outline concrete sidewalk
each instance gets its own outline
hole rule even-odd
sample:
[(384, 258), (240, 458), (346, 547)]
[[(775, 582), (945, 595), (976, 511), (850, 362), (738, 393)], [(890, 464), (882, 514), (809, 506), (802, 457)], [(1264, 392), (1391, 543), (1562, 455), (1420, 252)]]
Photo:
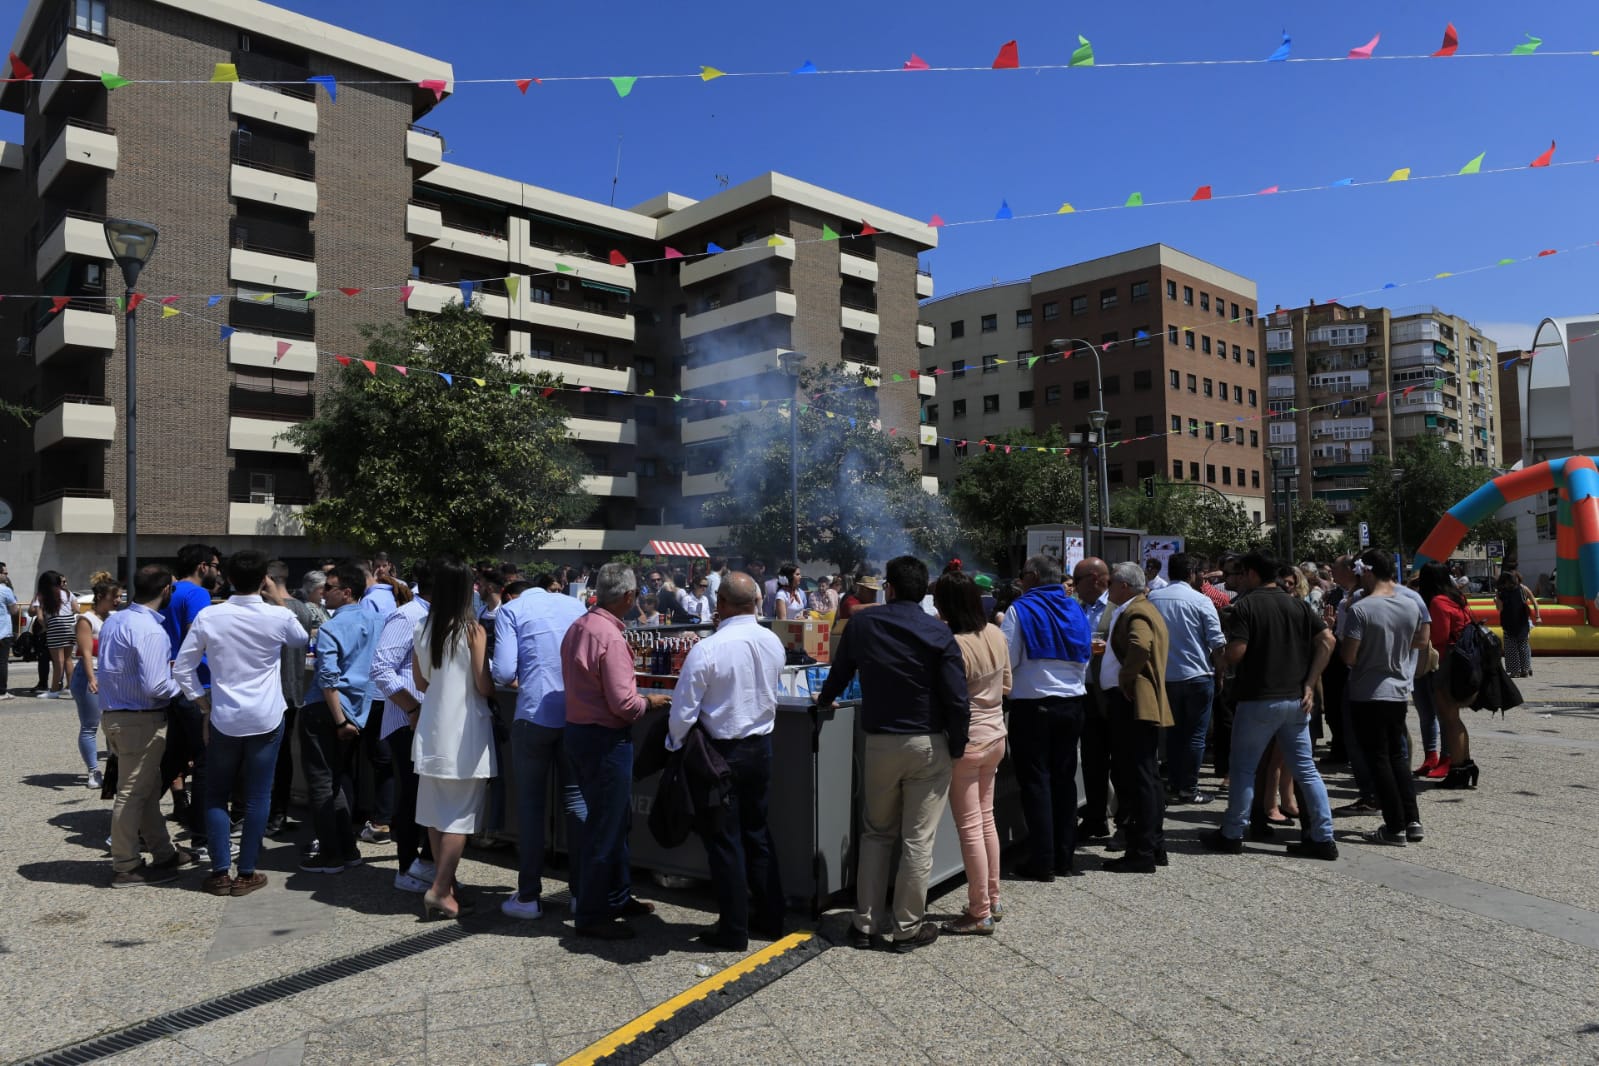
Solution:
[[(1007, 916), (992, 939), (947, 939), (907, 957), (836, 947), (720, 1014), (655, 1057), (660, 1062), (1108, 1062), (1585, 1062), (1599, 1060), (1599, 897), (1591, 806), (1599, 789), (1599, 705), (1590, 698), (1591, 660), (1540, 660), (1522, 688), (1530, 703), (1503, 718), (1468, 717), (1483, 781), (1476, 792), (1424, 792), (1425, 843), (1397, 850), (1354, 842), (1376, 819), (1338, 822), (1343, 857), (1334, 864), (1287, 858), (1280, 847), (1253, 844), (1242, 857), (1205, 854), (1195, 840), (1220, 818), (1220, 806), (1172, 809), (1167, 820), (1172, 865), (1153, 876), (1105, 874), (1090, 848), (1081, 879), (1005, 885)], [(173, 886), (110, 892), (105, 846), (110, 806), (83, 787), (75, 756), (76, 716), (70, 702), (21, 699), (0, 704), (8, 742), (0, 752), (0, 798), (8, 817), (0, 845), (0, 987), (10, 1014), (0, 1030), (0, 1061), (14, 1061), (441, 927), (419, 923), (416, 898), (393, 891), (393, 848), (365, 848), (369, 865), (333, 878), (292, 872), (298, 848), (276, 843), (262, 862), (274, 883), (250, 898), (214, 898), (198, 891), (198, 871)], [(221, 1063), (428, 1062), (558, 1062), (737, 958), (694, 949), (687, 937), (712, 918), (706, 894), (639, 889), (661, 905), (633, 943), (589, 945), (556, 920), (515, 924), (493, 909), (514, 882), (511, 852), (471, 853), (462, 873), (487, 904), (459, 939), (132, 1049), (116, 1061)], [(966, 899), (958, 882), (933, 900), (933, 911), (952, 915)], [(1351, 796), (1348, 778), (1329, 779), (1337, 803)], [(824, 934), (842, 934), (839, 912), (823, 919)]]

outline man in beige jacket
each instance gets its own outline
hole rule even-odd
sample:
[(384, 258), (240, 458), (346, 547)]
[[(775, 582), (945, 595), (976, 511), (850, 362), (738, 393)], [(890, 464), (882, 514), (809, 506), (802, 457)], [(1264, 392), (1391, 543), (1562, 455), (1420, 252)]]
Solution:
[(1112, 569), (1108, 593), (1112, 614), (1109, 641), (1101, 664), (1099, 681), (1105, 695), (1116, 792), (1126, 818), (1123, 826), (1126, 854), (1103, 865), (1107, 871), (1152, 873), (1167, 862), (1163, 835), (1164, 795), (1158, 764), (1160, 729), (1174, 724), (1164, 685), (1169, 635), (1161, 615), (1145, 596), (1145, 573), (1137, 563), (1119, 563)]

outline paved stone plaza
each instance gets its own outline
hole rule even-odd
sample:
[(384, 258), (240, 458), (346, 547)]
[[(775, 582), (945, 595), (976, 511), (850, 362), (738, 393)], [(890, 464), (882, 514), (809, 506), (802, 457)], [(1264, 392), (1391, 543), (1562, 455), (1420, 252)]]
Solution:
[[(1482, 786), (1475, 792), (1424, 792), (1420, 800), (1427, 841), (1404, 849), (1374, 848), (1352, 839), (1376, 819), (1339, 820), (1340, 862), (1288, 859), (1279, 847), (1251, 844), (1243, 857), (1202, 853), (1195, 838), (1219, 819), (1220, 806), (1172, 809), (1167, 823), (1172, 865), (1153, 876), (1100, 873), (1097, 848), (1080, 862), (1088, 876), (1052, 884), (1006, 883), (1006, 916), (993, 939), (947, 939), (907, 957), (833, 947), (713, 1018), (650, 1061), (708, 1063), (1082, 1062), (1087, 1063), (1593, 1062), (1599, 1059), (1599, 858), (1590, 806), (1599, 800), (1599, 719), (1594, 660), (1541, 660), (1523, 689), (1530, 703), (1502, 720), (1469, 716)], [(441, 928), (420, 923), (416, 898), (393, 891), (393, 847), (363, 847), (370, 865), (334, 878), (295, 873), (296, 846), (273, 842), (262, 860), (273, 884), (248, 898), (217, 898), (198, 892), (198, 871), (171, 886), (111, 892), (106, 847), (110, 806), (84, 788), (74, 749), (76, 718), (71, 702), (19, 699), (1, 704), (0, 801), (7, 816), (0, 842), (0, 987), (7, 1014), (0, 1031), (0, 1061), (15, 1061), (140, 1023), (210, 998)], [(707, 896), (639, 887), (660, 909), (631, 944), (589, 944), (554, 919), (522, 924), (500, 917), (496, 905), (514, 883), (511, 852), (471, 852), (461, 874), (487, 904), (459, 939), (132, 1049), (113, 1061), (149, 1063), (555, 1063), (738, 959), (693, 948), (687, 937), (713, 918)], [(948, 915), (965, 901), (963, 884), (943, 885), (930, 909)], [(823, 920), (822, 934), (842, 940), (842, 911)], [(1332, 778), (1335, 805), (1351, 798), (1348, 777)]]

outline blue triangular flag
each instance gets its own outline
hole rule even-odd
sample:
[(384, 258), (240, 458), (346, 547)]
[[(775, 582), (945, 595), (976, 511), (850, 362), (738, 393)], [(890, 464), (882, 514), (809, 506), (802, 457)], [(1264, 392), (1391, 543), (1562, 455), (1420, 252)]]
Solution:
[(1352, 186), (1354, 179), (1352, 178), (1346, 178), (1331, 182), (1332, 186)]
[(478, 283), (470, 280), (463, 280), (459, 282), (459, 287), (462, 294), (462, 302), (464, 307), (471, 307), (474, 292)]
[(857, 428), (857, 421), (854, 417), (850, 417), (849, 420), (850, 427), (853, 429)]
[(708, 242), (707, 247), (707, 254), (716, 254), (721, 253), (725, 250), (714, 242)]
[(453, 386), (453, 379), (452, 375), (438, 371), (438, 376), (445, 382), (447, 386)]
[(1286, 61), (1289, 57), (1291, 53), (1291, 38), (1288, 32), (1284, 30), (1282, 36), (1282, 44), (1267, 59), (1268, 62), (1279, 61)]
[(994, 218), (997, 220), (1012, 219), (1014, 216), (1006, 200), (1002, 199), (1002, 203)]
[(220, 303), (223, 298), (223, 295), (213, 295), (208, 297), (207, 304), (208, 307), (213, 307)]
[(1147, 331), (1143, 330), (1139, 330), (1135, 332), (1135, 339), (1140, 340), (1147, 339), (1149, 335)]
[(1397, 288), (1397, 285), (1394, 283), (1386, 283), (1382, 288), (1387, 289)]
[(220, 326), (220, 339), (226, 341), (236, 332), (236, 328), (226, 325)]
[(813, 74), (820, 73), (812, 61), (806, 60), (801, 66), (795, 69), (792, 73), (797, 74)]
[(310, 83), (323, 85), (326, 89), (329, 95), (330, 101), (336, 102), (336, 80), (334, 76), (330, 75), (312, 75), (305, 80)]

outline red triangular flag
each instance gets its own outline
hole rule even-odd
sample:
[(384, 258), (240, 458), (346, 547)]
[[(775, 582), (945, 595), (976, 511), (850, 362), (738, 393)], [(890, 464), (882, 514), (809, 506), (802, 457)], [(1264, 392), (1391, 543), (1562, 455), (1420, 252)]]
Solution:
[(401, 298), (402, 302), (408, 302), (414, 290), (414, 286), (407, 285), (400, 288)]
[(145, 294), (137, 292), (133, 292), (129, 297), (127, 302), (126, 311), (130, 313), (136, 310), (137, 306), (145, 300)]
[(442, 96), (447, 87), (447, 82), (439, 79), (425, 79), (418, 82), (419, 87), (433, 92), (437, 102), (442, 100)]
[(335, 355), (335, 358), (338, 363), (344, 366), (350, 366), (352, 361), (350, 357), (339, 355)]
[(525, 95), (530, 85), (535, 83), (542, 84), (542, 80), (535, 78), (527, 79), (516, 79), (516, 84), (520, 92)]
[(941, 216), (935, 213), (931, 218), (928, 223), (929, 226), (935, 228), (942, 228), (945, 224)]
[(359, 294), (363, 291), (361, 288), (351, 287), (340, 287), (339, 291), (348, 296), (354, 296)]
[(888, 435), (893, 436), (897, 434), (897, 427), (890, 427), (888, 431)]
[(668, 260), (683, 258), (683, 253), (672, 247), (666, 246), (664, 250), (664, 258)]
[(1411, 385), (1403, 390), (1402, 396), (1408, 396), (1418, 387), (1415, 385)]
[(408, 367), (396, 365), (394, 369), (403, 376), (408, 376)]
[(877, 234), (879, 231), (869, 223), (863, 220), (860, 235), (864, 236)]
[(629, 264), (628, 260), (619, 250), (612, 250), (609, 254), (609, 261), (611, 265), (621, 267)]
[(291, 342), (279, 340), (276, 344), (276, 354), (274, 362), (280, 361), (289, 351), (292, 346)]
[(375, 361), (369, 360), (362, 360), (362, 362), (371, 375), (376, 376), (377, 365)]
[(1432, 53), (1432, 57), (1447, 57), (1455, 55), (1458, 48), (1459, 40), (1456, 29), (1451, 21), (1447, 26), (1444, 34), (1443, 43), (1439, 50)]
[(992, 64), (992, 69), (1014, 69), (1019, 67), (1019, 54), (1016, 40), (1012, 40), (1002, 45)]
[(548, 399), (556, 390), (554, 387), (546, 387), (542, 392), (542, 397)]
[(11, 80), (32, 80), (35, 76), (33, 70), (25, 63), (21, 59), (16, 53), (12, 52), (9, 56), (11, 71)]
[(929, 69), (929, 64), (915, 53), (913, 53), (909, 60), (905, 62), (902, 69), (907, 71), (918, 70), (925, 70)]
[(1191, 201), (1209, 200), (1212, 199), (1212, 186), (1208, 185), (1201, 185), (1195, 192), (1191, 198)]
[(1545, 257), (1557, 254), (1557, 250), (1551, 249), (1547, 249), (1539, 252), (1537, 257)]
[(920, 375), (918, 371), (912, 368), (909, 372), (910, 378), (914, 380), (919, 378)]
[(1552, 160), (1556, 146), (1556, 142), (1552, 140), (1549, 149), (1542, 154), (1531, 163), (1530, 167), (1536, 168), (1549, 166)]
[(71, 301), (71, 297), (52, 297), (52, 307), (50, 313), (57, 314), (67, 306)]
[(174, 295), (162, 297), (160, 302), (164, 305), (168, 305), (175, 304), (181, 297)]

